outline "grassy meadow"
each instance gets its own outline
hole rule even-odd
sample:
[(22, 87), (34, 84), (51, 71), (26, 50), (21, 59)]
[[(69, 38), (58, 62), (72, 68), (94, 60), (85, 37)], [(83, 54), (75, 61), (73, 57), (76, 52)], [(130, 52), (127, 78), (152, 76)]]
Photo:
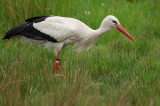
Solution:
[(129, 105), (141, 105), (158, 106), (160, 103), (160, 6), (160, 0), (0, 0), (0, 39), (2, 39), (5, 34), (9, 29), (18, 24), (24, 23), (24, 20), (34, 16), (55, 15), (67, 17), (72, 17), (80, 20), (92, 28), (95, 29), (99, 28), (102, 21), (107, 15), (113, 15), (117, 17), (122, 25), (132, 36), (136, 40), (136, 44), (130, 40), (117, 30), (113, 30), (104, 35), (100, 39), (92, 48), (87, 51), (76, 52), (71, 49), (72, 45), (67, 47), (61, 52), (60, 59), (60, 63), (62, 70), (66, 78), (65, 82), (60, 75), (55, 76), (53, 73), (53, 64), (56, 57), (52, 49), (44, 49), (34, 45), (30, 45), (27, 43), (23, 43), (17, 38), (6, 40), (0, 40), (0, 105), (3, 106), (37, 106), (41, 105), (47, 106), (52, 105), (56, 106), (60, 105), (65, 106), (99, 106), (116, 105), (120, 106)]

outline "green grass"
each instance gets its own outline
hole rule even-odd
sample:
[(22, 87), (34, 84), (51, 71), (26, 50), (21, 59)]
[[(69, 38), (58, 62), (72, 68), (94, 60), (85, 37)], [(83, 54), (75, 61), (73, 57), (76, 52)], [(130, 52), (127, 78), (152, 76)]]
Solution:
[[(35, 16), (52, 15), (56, 15), (76, 18), (82, 21), (92, 28), (97, 29), (105, 16), (110, 14), (116, 16), (124, 27), (133, 37), (137, 41), (134, 43), (117, 30), (113, 30), (104, 35), (92, 48), (87, 51), (76, 52), (71, 50), (71, 46), (67, 47), (61, 52), (60, 59), (60, 63), (62, 70), (66, 77), (66, 82), (59, 76), (53, 76), (53, 64), (55, 57), (53, 50), (49, 50), (41, 48), (35, 45), (30, 45), (26, 43), (21, 43), (19, 39), (13, 39), (4, 41), (0, 40), (0, 106), (11, 105), (38, 105), (70, 105), (68, 106), (77, 105), (79, 106), (84, 105), (93, 105), (97, 106), (102, 105), (104, 106), (109, 105), (153, 105), (155, 106), (160, 104), (160, 27), (160, 6), (160, 1), (156, 0), (79, 0), (1, 0), (0, 7), (0, 39), (2, 39), (6, 32), (15, 25), (23, 23), (25, 19)], [(84, 11), (90, 11), (90, 14), (85, 14)]]

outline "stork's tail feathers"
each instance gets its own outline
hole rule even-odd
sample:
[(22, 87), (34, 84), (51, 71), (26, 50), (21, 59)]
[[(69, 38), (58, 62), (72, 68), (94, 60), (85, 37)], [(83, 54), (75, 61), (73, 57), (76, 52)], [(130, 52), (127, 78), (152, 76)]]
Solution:
[(5, 39), (9, 39), (14, 36), (16, 35), (20, 35), (23, 29), (26, 25), (28, 23), (23, 23), (25, 24), (21, 24), (10, 29), (5, 35), (3, 39), (4, 40)]

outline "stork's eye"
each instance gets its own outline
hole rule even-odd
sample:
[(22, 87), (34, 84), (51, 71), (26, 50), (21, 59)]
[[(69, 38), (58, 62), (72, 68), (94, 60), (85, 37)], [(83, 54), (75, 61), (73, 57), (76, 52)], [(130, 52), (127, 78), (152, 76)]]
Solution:
[(115, 21), (111, 21), (116, 24), (118, 23)]

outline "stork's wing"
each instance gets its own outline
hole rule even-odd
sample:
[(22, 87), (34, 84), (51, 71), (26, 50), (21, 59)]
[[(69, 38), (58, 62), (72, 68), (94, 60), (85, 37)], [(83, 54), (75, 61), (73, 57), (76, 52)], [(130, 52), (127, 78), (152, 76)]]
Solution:
[(22, 35), (28, 38), (38, 40), (47, 40), (53, 42), (60, 42), (71, 37), (73, 34), (73, 25), (69, 25), (72, 24), (66, 20), (66, 18), (55, 16), (57, 17), (53, 16), (50, 17), (46, 16), (42, 16), (38, 17), (34, 17), (26, 20), (26, 22), (28, 22), (27, 26), (26, 24), (21, 33), (21, 35)]
[[(12, 28), (8, 31), (3, 39), (8, 39), (13, 36), (17, 35), (21, 35), (31, 39), (38, 40), (47, 40), (53, 42), (62, 42), (65, 40), (70, 43), (74, 42), (83, 38), (82, 35), (84, 36), (85, 35), (84, 32), (88, 32), (84, 30), (88, 27), (81, 22), (77, 20), (72, 18), (68, 18), (56, 16), (49, 16), (51, 17), (45, 16), (41, 16), (39, 17), (34, 17), (26, 20), (26, 23), (15, 26), (17, 27)], [(82, 27), (83, 26), (85, 27)]]

